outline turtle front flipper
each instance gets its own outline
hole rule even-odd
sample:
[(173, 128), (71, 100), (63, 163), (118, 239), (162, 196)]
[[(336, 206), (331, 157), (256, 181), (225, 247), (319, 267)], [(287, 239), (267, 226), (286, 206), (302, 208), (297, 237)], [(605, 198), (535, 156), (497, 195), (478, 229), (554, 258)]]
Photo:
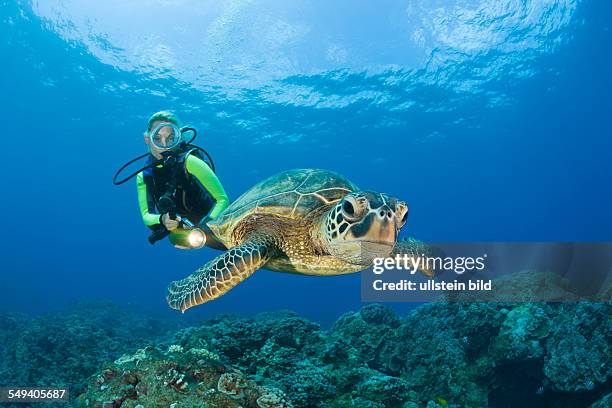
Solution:
[(248, 277), (267, 262), (273, 254), (275, 250), (273, 239), (267, 236), (253, 236), (240, 245), (232, 248), (210, 261), (188, 277), (171, 283), (168, 288), (167, 299), (169, 306), (182, 312), (190, 308), (220, 297)]
[[(435, 254), (438, 250), (435, 248), (429, 246), (423, 242), (412, 238), (408, 238), (397, 242), (390, 256), (394, 257), (397, 255), (407, 255), (411, 259), (421, 259), (420, 263), (417, 266), (419, 271), (429, 277), (433, 277), (435, 274), (435, 270), (427, 267), (422, 263), (425, 257), (432, 257), (440, 254)], [(414, 261), (412, 266), (414, 268)]]

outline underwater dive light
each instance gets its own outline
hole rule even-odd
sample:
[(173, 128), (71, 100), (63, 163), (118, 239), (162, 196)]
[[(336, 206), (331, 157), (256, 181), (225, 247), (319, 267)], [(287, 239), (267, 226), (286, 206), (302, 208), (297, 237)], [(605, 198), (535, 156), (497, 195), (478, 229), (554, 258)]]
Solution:
[(206, 243), (206, 234), (199, 228), (195, 227), (192, 223), (183, 218), (183, 222), (187, 228), (177, 228), (171, 231), (169, 235), (169, 239), (172, 244), (181, 248), (198, 249), (202, 248)]
[(206, 236), (201, 229), (192, 229), (188, 236), (188, 241), (191, 247), (194, 248), (198, 249), (202, 247), (203, 247), (206, 242)]

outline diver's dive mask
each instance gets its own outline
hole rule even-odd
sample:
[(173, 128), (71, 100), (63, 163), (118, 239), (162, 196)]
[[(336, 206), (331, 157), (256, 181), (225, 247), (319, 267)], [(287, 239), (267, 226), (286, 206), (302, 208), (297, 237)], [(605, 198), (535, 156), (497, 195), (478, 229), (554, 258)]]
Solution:
[(192, 131), (194, 135), (187, 143), (188, 144), (192, 142), (195, 137), (195, 129), (188, 127), (180, 128), (175, 124), (168, 122), (163, 122), (159, 124), (149, 132), (149, 136), (151, 144), (160, 150), (169, 150), (178, 146), (183, 140), (183, 132)]
[[(149, 163), (120, 180), (119, 177), (123, 170), (139, 160), (147, 157), (151, 157), (151, 153), (146, 153), (131, 160), (118, 169), (113, 178), (113, 184), (118, 185), (125, 183), (142, 171), (161, 165), (168, 166), (175, 164), (177, 160), (177, 155), (189, 149), (201, 151), (207, 158), (211, 169), (215, 171), (214, 164), (209, 154), (203, 149), (197, 146), (191, 144), (197, 136), (197, 130), (193, 127), (179, 127), (169, 122), (162, 122), (149, 132), (150, 141), (157, 149), (161, 150), (162, 158)], [(185, 141), (184, 133), (192, 132), (192, 137)]]

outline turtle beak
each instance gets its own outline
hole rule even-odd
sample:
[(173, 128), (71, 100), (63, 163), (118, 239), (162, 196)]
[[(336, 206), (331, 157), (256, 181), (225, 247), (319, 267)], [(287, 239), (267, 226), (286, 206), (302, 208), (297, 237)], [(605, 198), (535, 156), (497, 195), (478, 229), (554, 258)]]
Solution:
[(358, 240), (351, 241), (345, 241), (337, 243), (336, 248), (336, 255), (345, 261), (351, 264), (367, 267), (373, 263), (375, 258), (384, 258), (389, 257), (394, 247), (395, 246), (385, 242), (377, 242)]
[(386, 204), (376, 209), (371, 210), (361, 223), (352, 227), (350, 231), (353, 239), (368, 242), (384, 244), (394, 246), (398, 232), (395, 213)]
[(371, 210), (361, 223), (352, 226), (342, 246), (351, 246), (356, 258), (350, 262), (362, 265), (368, 265), (372, 263), (374, 258), (382, 258), (387, 257), (391, 254), (396, 242), (398, 230), (394, 212), (388, 206), (384, 205), (375, 210)]
[(377, 235), (380, 242), (387, 243), (394, 246), (398, 233), (395, 213), (389, 206), (385, 205), (377, 210), (376, 211), (376, 217), (372, 229), (372, 233)]

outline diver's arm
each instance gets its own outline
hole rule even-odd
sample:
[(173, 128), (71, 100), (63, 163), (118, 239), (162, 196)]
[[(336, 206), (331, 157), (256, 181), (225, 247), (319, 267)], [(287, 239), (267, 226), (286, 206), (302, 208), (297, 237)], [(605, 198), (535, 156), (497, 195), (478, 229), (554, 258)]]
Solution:
[(216, 218), (229, 204), (229, 199), (221, 183), (216, 175), (204, 161), (193, 155), (188, 155), (185, 162), (187, 171), (191, 174), (195, 176), (202, 185), (210, 194), (215, 201), (215, 205), (208, 215), (212, 219)]
[(142, 218), (144, 223), (147, 227), (151, 227), (157, 224), (160, 224), (160, 214), (153, 214), (149, 212), (148, 195), (146, 184), (144, 181), (143, 173), (142, 172), (137, 175), (137, 180), (138, 202)]

